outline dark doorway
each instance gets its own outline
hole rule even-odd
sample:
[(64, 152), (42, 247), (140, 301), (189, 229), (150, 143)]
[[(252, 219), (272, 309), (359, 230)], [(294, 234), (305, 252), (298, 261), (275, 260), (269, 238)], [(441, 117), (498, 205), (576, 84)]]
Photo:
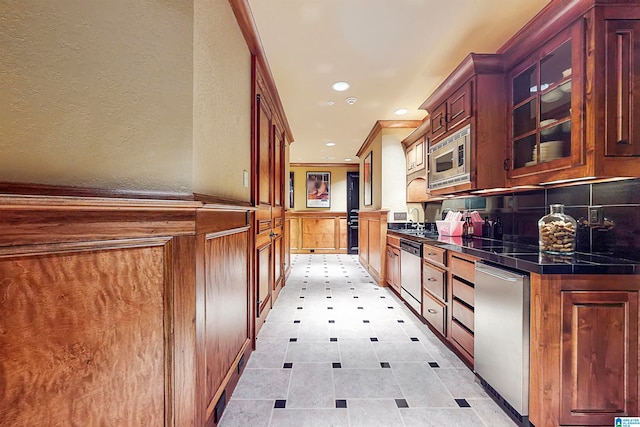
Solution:
[(359, 190), (359, 172), (347, 172), (347, 224), (348, 228), (347, 239), (348, 254), (358, 254), (358, 232)]

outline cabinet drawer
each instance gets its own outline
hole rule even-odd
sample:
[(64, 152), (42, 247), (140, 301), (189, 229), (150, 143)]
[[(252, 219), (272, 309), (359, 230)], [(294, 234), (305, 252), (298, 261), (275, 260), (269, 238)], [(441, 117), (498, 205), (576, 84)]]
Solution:
[(473, 357), (474, 353), (474, 338), (473, 334), (468, 331), (454, 320), (451, 323), (451, 336), (454, 341), (458, 344), (468, 353)]
[(475, 288), (455, 278), (452, 278), (452, 290), (453, 296), (463, 301), (469, 305), (473, 307), (474, 305), (474, 300)]
[(446, 336), (446, 306), (437, 300), (427, 292), (423, 292), (422, 313), (424, 318), (439, 332), (444, 336)]
[(395, 236), (389, 235), (387, 237), (387, 244), (400, 248), (400, 238)]
[(475, 272), (475, 267), (474, 262), (469, 261), (465, 259), (459, 258), (451, 255), (450, 262), (450, 270), (452, 274), (468, 281), (474, 284)]
[(474, 311), (459, 301), (454, 298), (452, 306), (452, 317), (457, 320), (463, 325), (473, 332), (474, 330)]
[(441, 265), (446, 265), (446, 250), (432, 245), (424, 244), (423, 249), (423, 258)]
[(427, 261), (423, 261), (422, 272), (422, 279), (423, 289), (427, 290), (437, 297), (446, 302), (446, 273), (445, 271), (431, 265)]

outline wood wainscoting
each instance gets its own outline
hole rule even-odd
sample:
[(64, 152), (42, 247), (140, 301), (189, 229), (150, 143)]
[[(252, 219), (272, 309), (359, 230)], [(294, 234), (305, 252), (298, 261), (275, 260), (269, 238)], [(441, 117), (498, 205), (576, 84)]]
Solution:
[(290, 222), (290, 239), (291, 253), (302, 253), (347, 254), (347, 217), (346, 212), (295, 212), (291, 211), (289, 214)]
[(252, 349), (251, 261), (251, 208), (210, 206), (194, 201), (76, 197), (0, 196), (0, 425), (24, 426), (43, 425), (146, 425), (189, 426), (214, 425), (228, 399), (244, 363)]

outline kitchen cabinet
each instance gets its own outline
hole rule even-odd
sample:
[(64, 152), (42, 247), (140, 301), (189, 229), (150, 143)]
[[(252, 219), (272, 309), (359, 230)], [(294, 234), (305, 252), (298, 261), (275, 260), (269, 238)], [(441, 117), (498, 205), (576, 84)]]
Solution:
[(428, 147), (430, 139), (428, 135), (430, 131), (430, 121), (428, 115), (417, 128), (401, 142), (405, 150), (407, 168), (406, 172), (407, 176), (406, 182), (407, 186), (406, 194), (407, 202), (412, 203), (421, 203), (429, 200), (428, 181)]
[(510, 186), (527, 185), (595, 177), (638, 176), (640, 169), (640, 78), (637, 71), (640, 64), (640, 5), (636, 2), (602, 2), (585, 0), (578, 2), (552, 2), (498, 51), (504, 61), (508, 91), (508, 141), (505, 165)]
[(638, 394), (639, 390), (638, 375), (639, 345), (638, 336), (640, 279), (635, 275), (545, 275), (531, 274), (530, 375), (530, 391), (529, 414), (531, 422), (537, 426), (601, 425), (614, 425), (614, 417), (639, 416)]
[(471, 81), (468, 81), (457, 90), (450, 95), (443, 103), (434, 109), (434, 113), (430, 116), (430, 120), (432, 132), (431, 136), (434, 140), (448, 132), (454, 130), (463, 124), (467, 119), (471, 117), (472, 97), (471, 88)]
[(569, 168), (582, 162), (583, 122), (582, 106), (583, 102), (583, 67), (580, 52), (584, 50), (582, 25), (578, 23), (558, 35), (512, 71), (507, 77), (510, 84), (510, 136), (507, 166), (511, 179), (537, 171), (559, 170)]
[(387, 255), (386, 251), (387, 237), (387, 221), (388, 211), (384, 210), (374, 211), (370, 211), (360, 210), (358, 214), (359, 222), (359, 261), (378, 284), (384, 287), (386, 279), (386, 261)]
[[(436, 145), (470, 124), (470, 145), (460, 162), (465, 169), (462, 175), (468, 174), (470, 180), (438, 186), (431, 180), (430, 196), (435, 196), (464, 191), (504, 187), (507, 173), (496, 165), (502, 163), (507, 142), (507, 124), (505, 119), (507, 107), (502, 58), (500, 55), (470, 53), (419, 108), (429, 111), (430, 130), (429, 151), (435, 150)], [(433, 153), (429, 152), (429, 164), (434, 162)], [(429, 171), (433, 174), (434, 170), (432, 166)]]
[(399, 238), (392, 236), (387, 236), (386, 271), (386, 283), (400, 296), (401, 284), (400, 252), (399, 243)]
[(449, 325), (451, 333), (450, 340), (452, 344), (469, 364), (473, 366), (474, 346), (474, 302), (475, 262), (477, 259), (468, 255), (455, 252), (449, 251), (448, 256), (450, 292), (449, 298), (451, 309), (451, 315), (449, 318)]
[(423, 251), (422, 273), (423, 303), (422, 314), (426, 321), (439, 333), (445, 338), (448, 333), (447, 322), (448, 310), (448, 295), (446, 263), (446, 250), (430, 244), (423, 244)]

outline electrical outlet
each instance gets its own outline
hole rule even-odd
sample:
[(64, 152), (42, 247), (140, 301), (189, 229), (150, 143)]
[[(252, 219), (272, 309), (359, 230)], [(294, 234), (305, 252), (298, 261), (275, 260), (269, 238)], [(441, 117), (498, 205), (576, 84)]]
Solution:
[(407, 219), (407, 213), (405, 212), (394, 212), (394, 221), (406, 221)]
[(243, 184), (244, 188), (248, 188), (249, 186), (249, 176), (248, 171), (244, 170), (243, 173)]
[(602, 211), (602, 207), (600, 206), (591, 206), (588, 208), (589, 218), (589, 224), (592, 225), (598, 225), (602, 223), (603, 218)]

